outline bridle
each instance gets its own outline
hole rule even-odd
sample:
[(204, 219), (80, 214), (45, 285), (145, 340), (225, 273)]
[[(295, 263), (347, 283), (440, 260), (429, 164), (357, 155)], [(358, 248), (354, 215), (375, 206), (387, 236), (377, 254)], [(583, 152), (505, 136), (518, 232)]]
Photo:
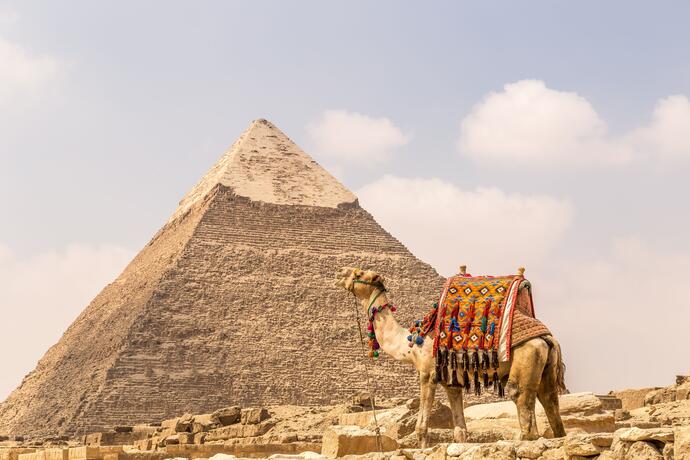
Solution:
[(356, 296), (354, 292), (354, 288), (355, 284), (362, 284), (372, 286), (378, 289), (377, 290), (376, 294), (370, 302), (369, 307), (368, 305), (367, 312), (368, 316), (372, 315), (371, 314), (371, 308), (380, 295), (387, 291), (385, 287), (381, 282), (372, 282), (358, 279), (354, 279), (351, 286), (350, 291), (356, 299)]

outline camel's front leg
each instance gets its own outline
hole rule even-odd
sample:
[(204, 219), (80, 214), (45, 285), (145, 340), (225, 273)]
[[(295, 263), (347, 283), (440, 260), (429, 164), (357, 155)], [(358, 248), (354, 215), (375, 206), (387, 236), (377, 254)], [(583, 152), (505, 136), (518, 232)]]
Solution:
[(436, 384), (431, 377), (431, 373), (426, 373), (420, 372), (420, 402), (418, 418), (416, 426), (416, 431), (419, 448), (426, 448), (428, 444), (428, 438), (427, 434), (428, 430), (428, 421), (430, 417), (431, 411), (435, 396)]
[(462, 389), (461, 387), (445, 387), (453, 416), (454, 426), (454, 441), (460, 443), (466, 442), (467, 436), (467, 430), (464, 415), (464, 409)]

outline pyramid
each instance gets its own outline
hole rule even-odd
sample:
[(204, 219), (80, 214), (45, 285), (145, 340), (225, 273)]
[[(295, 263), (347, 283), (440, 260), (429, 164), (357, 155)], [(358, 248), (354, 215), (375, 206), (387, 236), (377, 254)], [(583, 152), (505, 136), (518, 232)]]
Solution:
[[(257, 119), (186, 196), (166, 223), (117, 278), (100, 292), (0, 407), (0, 432), (33, 436), (80, 435), (116, 426), (157, 421), (184, 413), (205, 413), (227, 405), (324, 404), (346, 401), (354, 392), (365, 389), (364, 359), (359, 347), (353, 298), (334, 286), (334, 272), (343, 265), (372, 267), (385, 274), (403, 325), (422, 315), (441, 289), (442, 280), (433, 268), (417, 259), (359, 206), (357, 198), (271, 123)], [(418, 391), (414, 369), (385, 357), (371, 365), (379, 396), (410, 396)]]

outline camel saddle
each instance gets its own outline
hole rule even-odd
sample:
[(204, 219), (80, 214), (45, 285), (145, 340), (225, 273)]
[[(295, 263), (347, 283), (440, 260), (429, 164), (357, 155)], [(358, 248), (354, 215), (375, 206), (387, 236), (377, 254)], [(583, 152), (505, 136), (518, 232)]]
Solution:
[[(473, 378), (475, 393), (480, 394), (480, 375), (486, 387), (491, 383), (499, 394), (503, 395), (503, 388), (497, 374), (499, 363), (510, 361), (511, 349), (531, 339), (551, 333), (535, 316), (530, 284), (522, 275), (473, 277), (462, 273), (447, 279), (439, 301), (425, 317), (419, 326), (419, 335), (426, 336), (433, 332), (434, 339), (433, 350), (436, 361), (437, 379), (453, 386), (464, 385), (466, 389), (470, 389), (470, 374)], [(462, 372), (462, 383), (457, 376)]]

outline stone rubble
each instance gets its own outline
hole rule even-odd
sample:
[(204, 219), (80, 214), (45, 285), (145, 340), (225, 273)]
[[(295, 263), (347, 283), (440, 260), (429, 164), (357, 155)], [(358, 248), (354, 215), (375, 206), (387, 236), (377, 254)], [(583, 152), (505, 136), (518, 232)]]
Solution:
[[(690, 460), (690, 399), (680, 399), (689, 380), (681, 378), (671, 387), (646, 389), (648, 394), (627, 389), (604, 396), (587, 393), (565, 394), (560, 398), (561, 413), (566, 425), (567, 437), (550, 440), (542, 407), (537, 406), (537, 423), (541, 433), (548, 436), (532, 441), (520, 441), (515, 405), (508, 401), (468, 406), (465, 411), (469, 431), (467, 443), (454, 443), (452, 439), (452, 414), (446, 405), (436, 401), (430, 420), (430, 448), (418, 449), (415, 430), (419, 400), (395, 398), (376, 402), (376, 418), (380, 432), (378, 440), (370, 398), (367, 393), (355, 394), (347, 404), (314, 407), (298, 406), (243, 407), (229, 406), (208, 414), (185, 414), (150, 425), (119, 425), (108, 431), (87, 434), (78, 439), (59, 437), (36, 439), (5, 435), (0, 436), (0, 460), (139, 460), (192, 459), (234, 460), (238, 458), (268, 458), (276, 460), (294, 460), (342, 458), (350, 460), (460, 460), (483, 459), (530, 460), (622, 460), (631, 459)], [(671, 399), (658, 398), (659, 394), (674, 395)], [(634, 407), (642, 400), (647, 405)], [(624, 395), (624, 399), (617, 399), (616, 394)], [(379, 452), (379, 442), (384, 452)]]

